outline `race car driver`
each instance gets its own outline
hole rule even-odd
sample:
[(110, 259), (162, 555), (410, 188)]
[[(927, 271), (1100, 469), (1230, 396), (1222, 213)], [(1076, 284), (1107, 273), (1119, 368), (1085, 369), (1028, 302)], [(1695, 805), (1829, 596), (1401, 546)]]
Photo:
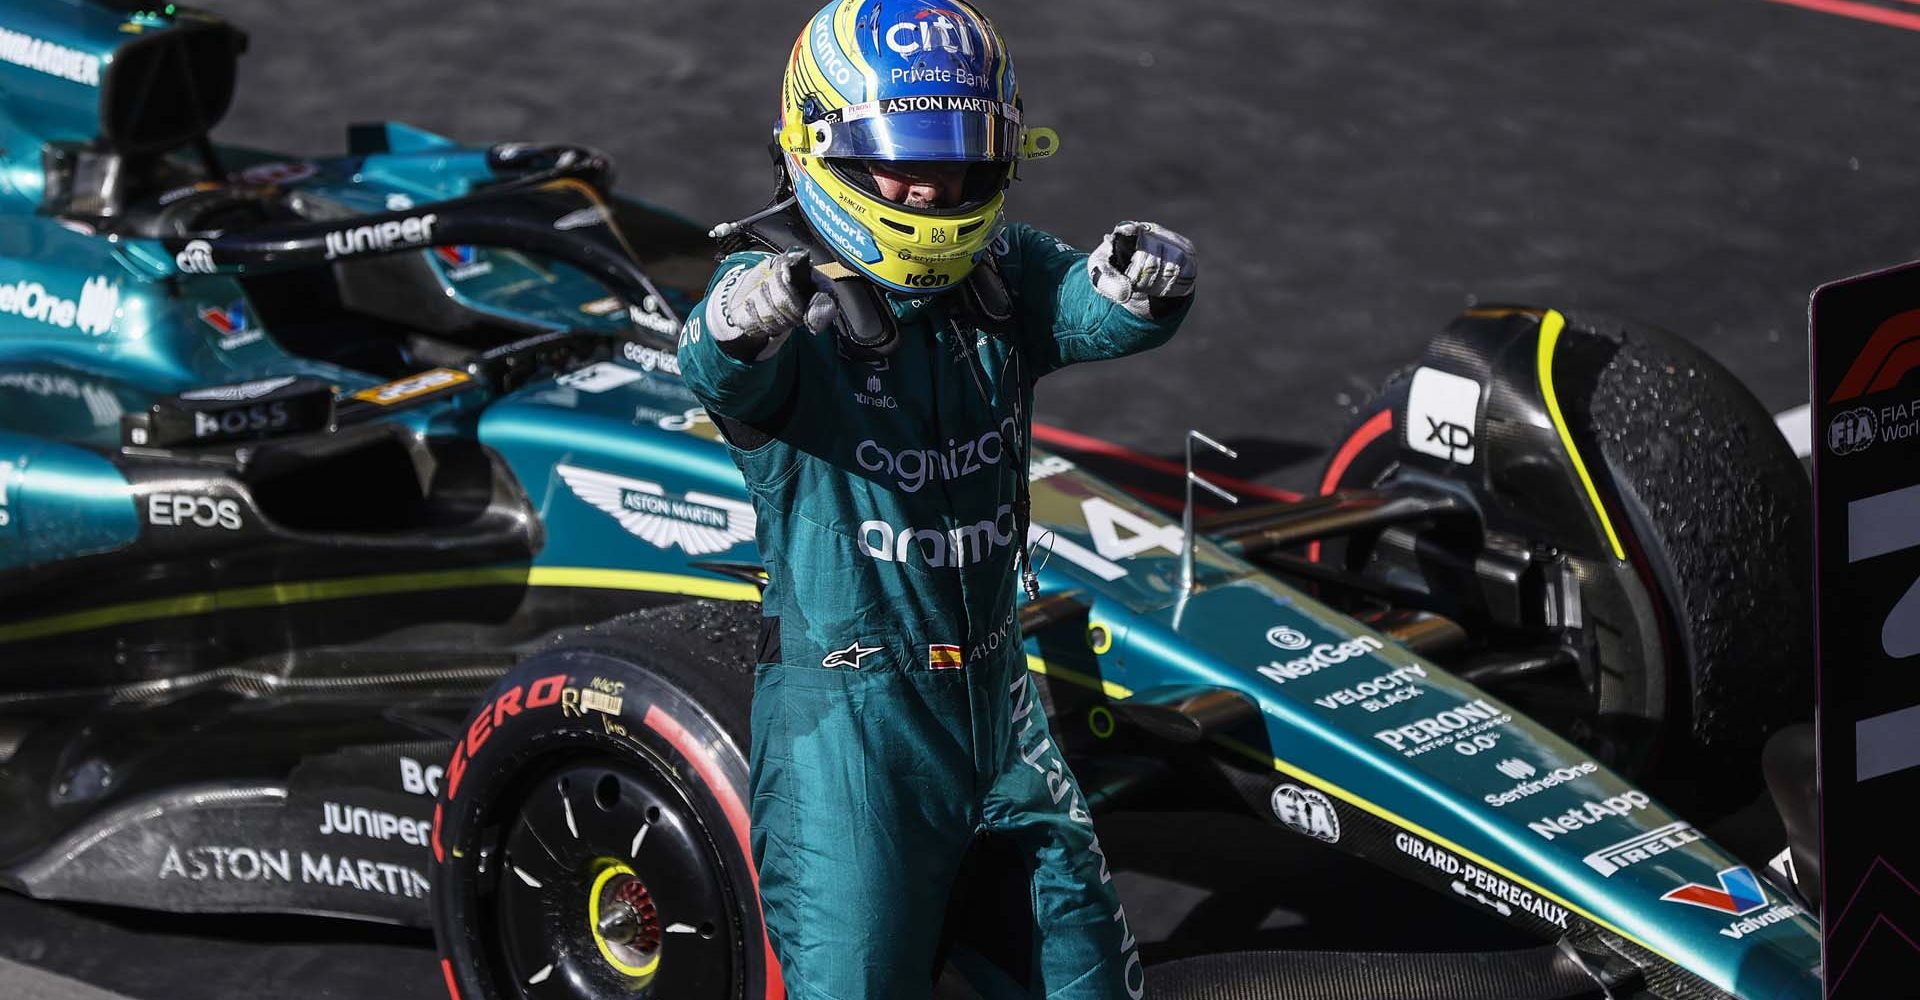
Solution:
[(1089, 255), (1001, 213), (1016, 160), (1052, 153), (1054, 133), (1024, 126), (1014, 72), (1001, 36), (971, 5), (953, 0), (834, 0), (806, 24), (786, 69), (775, 155), (784, 179), (774, 207), (727, 229), (734, 244), (681, 331), (680, 362), (687, 383), (722, 428), (754, 502), (768, 579), (752, 716), (752, 842), (769, 936), (792, 997), (893, 1000), (929, 994), (945, 905), (971, 841), (992, 834), (1017, 848), (1031, 874), (1033, 964), (1021, 996), (1141, 998), (1145, 975), (1082, 794), (1053, 743), (1029, 677), (1015, 614), (1017, 586), (1029, 587), (1027, 477), (1033, 382), (1070, 363), (1121, 357), (1165, 343), (1189, 311), (1197, 264), (1189, 241), (1155, 224), (1122, 222)]

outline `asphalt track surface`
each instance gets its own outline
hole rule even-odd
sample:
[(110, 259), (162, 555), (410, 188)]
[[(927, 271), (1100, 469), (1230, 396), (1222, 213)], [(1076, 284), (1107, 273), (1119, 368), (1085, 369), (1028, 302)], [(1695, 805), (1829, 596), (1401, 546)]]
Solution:
[[(1117, 0), (987, 4), (1015, 53), (1030, 121), (1059, 128), (1064, 152), (1027, 169), (1009, 201), (1013, 215), (1087, 247), (1119, 219), (1150, 218), (1193, 236), (1204, 257), (1198, 304), (1181, 336), (1154, 356), (1069, 370), (1043, 384), (1040, 419), (1145, 454), (1171, 458), (1189, 426), (1240, 447), (1242, 459), (1218, 470), (1278, 487), (1308, 487), (1350, 408), (1465, 305), (1505, 300), (1629, 314), (1693, 337), (1777, 411), (1806, 402), (1806, 297), (1817, 284), (1920, 256), (1915, 108), (1920, 102), (1920, 6), (1905, 0), (1616, 0), (1585, 5), (1518, 0), (1236, 0), (1183, 4)], [(467, 141), (570, 139), (610, 150), (622, 165), (622, 188), (706, 222), (734, 218), (764, 204), (771, 179), (764, 150), (785, 54), (812, 4), (574, 0), (450, 4), (420, 0), (225, 0), (216, 6), (253, 34), (240, 95), (220, 139), (318, 156), (341, 151), (349, 122), (398, 119)], [(270, 922), (227, 944), (232, 924), (163, 922), (0, 899), (0, 954), (138, 997), (438, 996), (439, 982), (420, 944)], [(1384, 886), (1227, 878), (1240, 889), (1195, 903), (1190, 884), (1252, 868), (1261, 854), (1221, 849), (1214, 871), (1134, 878), (1130, 913), (1246, 910), (1255, 926), (1276, 920), (1266, 899), (1340, 892), (1369, 922), (1403, 909)], [(45, 988), (0, 973), (0, 992)], [(1159, 856), (1150, 836), (1135, 857)]]

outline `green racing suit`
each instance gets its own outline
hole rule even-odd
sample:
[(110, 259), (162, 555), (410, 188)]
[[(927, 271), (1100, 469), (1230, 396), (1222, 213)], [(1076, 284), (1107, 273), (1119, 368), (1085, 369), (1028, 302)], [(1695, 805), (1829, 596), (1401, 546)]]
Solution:
[[(1034, 379), (1071, 363), (1125, 356), (1166, 342), (1186, 315), (1187, 299), (1163, 317), (1141, 319), (1099, 294), (1087, 276), (1087, 255), (1030, 226), (1012, 225), (989, 251), (1015, 305), (1010, 319), (996, 324), (965, 308), (962, 290), (915, 298), (886, 296), (900, 329), (900, 346), (882, 361), (844, 357), (834, 335), (797, 330), (768, 358), (740, 361), (704, 334), (707, 301), (695, 307), (682, 330), (678, 358), (687, 384), (725, 430), (755, 507), (770, 639), (763, 640), (751, 716), (751, 837), (767, 928), (791, 997), (840, 999), (924, 997), (930, 989), (942, 916), (967, 846), (983, 832), (1007, 838), (1032, 872), (1032, 996), (1141, 998), (1145, 978), (1084, 800), (1049, 732), (1027, 669), (1016, 617), (1016, 555)], [(764, 259), (765, 253), (743, 252), (723, 260), (707, 293)]]

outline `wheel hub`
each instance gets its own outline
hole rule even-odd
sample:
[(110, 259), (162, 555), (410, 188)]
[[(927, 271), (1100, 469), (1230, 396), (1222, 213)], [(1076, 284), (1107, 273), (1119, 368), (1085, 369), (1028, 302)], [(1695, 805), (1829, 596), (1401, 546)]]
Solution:
[(589, 911), (593, 936), (607, 962), (620, 972), (633, 977), (649, 977), (658, 969), (662, 930), (656, 905), (644, 881), (628, 866), (617, 864), (604, 870), (594, 881)]

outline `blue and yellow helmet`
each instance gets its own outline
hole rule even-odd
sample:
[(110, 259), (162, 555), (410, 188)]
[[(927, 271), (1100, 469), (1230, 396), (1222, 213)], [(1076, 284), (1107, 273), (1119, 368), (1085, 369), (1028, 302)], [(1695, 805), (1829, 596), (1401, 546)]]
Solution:
[[(986, 16), (959, 0), (833, 0), (812, 18), (794, 46), (785, 76), (777, 140), (800, 207), (814, 232), (851, 268), (887, 288), (916, 295), (952, 288), (965, 278), (1002, 226), (1004, 198), (1016, 159), (1048, 156), (1058, 147), (1052, 130), (1024, 127), (1015, 74), (1003, 41)], [(949, 207), (910, 207), (881, 198), (864, 164), (870, 160), (969, 163), (959, 204)]]

